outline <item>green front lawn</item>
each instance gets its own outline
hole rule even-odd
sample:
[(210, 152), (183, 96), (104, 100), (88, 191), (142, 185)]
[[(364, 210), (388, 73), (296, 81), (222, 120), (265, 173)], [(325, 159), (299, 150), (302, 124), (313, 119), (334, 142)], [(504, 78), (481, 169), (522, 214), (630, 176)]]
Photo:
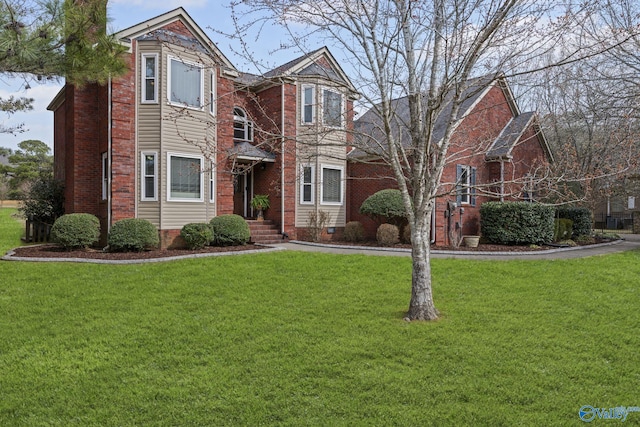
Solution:
[[(410, 294), (410, 258), (351, 256), (289, 252), (130, 265), (0, 262), (0, 426), (161, 426), (354, 425), (445, 426), (582, 425), (577, 413), (583, 404), (597, 407), (640, 406), (640, 291), (640, 252), (566, 261), (475, 262), (464, 260), (433, 260), (435, 300), (443, 318), (433, 323), (407, 323), (401, 320)], [(20, 225), (0, 208), (0, 251), (19, 245)], [(640, 413), (630, 413), (625, 425), (640, 425)], [(618, 423), (596, 419), (593, 423)]]

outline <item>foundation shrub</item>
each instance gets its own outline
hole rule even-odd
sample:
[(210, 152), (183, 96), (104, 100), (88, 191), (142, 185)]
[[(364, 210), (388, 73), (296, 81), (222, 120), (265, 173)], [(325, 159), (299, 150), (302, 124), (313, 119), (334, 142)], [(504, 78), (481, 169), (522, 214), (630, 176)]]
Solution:
[(361, 222), (357, 221), (350, 221), (345, 226), (344, 235), (344, 239), (349, 242), (362, 242), (365, 238), (365, 231), (363, 226)]
[(399, 243), (399, 230), (397, 226), (392, 224), (385, 223), (380, 225), (377, 230), (376, 237), (377, 241), (380, 246), (392, 246)]
[(250, 230), (248, 224), (241, 216), (233, 214), (226, 215), (221, 215), (211, 219), (210, 224), (213, 234), (212, 244), (216, 246), (234, 246), (247, 244), (250, 239)]
[(84, 213), (73, 213), (64, 215), (56, 219), (51, 229), (51, 237), (53, 241), (68, 250), (88, 247), (98, 242), (100, 235), (100, 223), (98, 218), (92, 214)]
[(145, 219), (133, 218), (116, 221), (112, 227), (108, 237), (108, 246), (110, 251), (117, 252), (140, 252), (148, 249), (157, 248), (159, 244), (159, 238), (157, 229), (152, 223)]
[(210, 224), (206, 223), (190, 223), (183, 226), (180, 234), (189, 249), (202, 249), (214, 239), (213, 231)]

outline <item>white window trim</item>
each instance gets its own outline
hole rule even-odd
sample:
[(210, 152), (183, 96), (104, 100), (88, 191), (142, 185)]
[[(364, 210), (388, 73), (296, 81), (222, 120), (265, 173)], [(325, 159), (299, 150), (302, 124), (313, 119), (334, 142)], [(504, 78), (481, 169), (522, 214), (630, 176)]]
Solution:
[[(315, 85), (309, 84), (303, 84), (301, 87), (301, 98), (300, 103), (301, 107), (300, 114), (300, 120), (302, 125), (311, 125), (315, 124), (316, 120), (317, 111), (316, 96), (316, 89)], [(305, 93), (306, 89), (311, 89), (312, 97), (311, 104), (312, 108), (311, 121), (309, 122), (305, 121), (305, 108), (307, 104), (305, 104)]]
[(108, 192), (109, 174), (108, 153), (104, 152), (101, 156), (102, 174), (101, 193), (102, 200), (108, 200)]
[[(159, 66), (159, 56), (156, 52), (152, 54), (142, 54), (141, 57), (142, 64), (141, 65), (141, 84), (142, 92), (141, 103), (146, 104), (158, 104), (158, 94), (159, 78), (158, 74)], [(154, 81), (155, 79), (153, 99), (148, 101), (146, 98), (146, 83), (147, 79), (146, 72), (146, 58), (154, 58), (155, 60)]]
[[(158, 201), (158, 152), (152, 152), (146, 151), (141, 153), (140, 162), (141, 168), (140, 179), (140, 191), (141, 201)], [(146, 187), (146, 178), (150, 177), (146, 173), (146, 156), (151, 155), (154, 157), (154, 169), (153, 173), (154, 185), (154, 197), (146, 197), (145, 193)]]
[[(346, 110), (345, 99), (344, 94), (335, 88), (331, 87), (324, 86), (322, 89), (322, 103), (320, 104), (322, 121), (322, 125), (328, 128), (337, 129), (345, 129), (345, 114)], [(340, 126), (335, 126), (325, 124), (324, 119), (324, 101), (325, 91), (328, 91), (337, 94), (341, 97)]]
[(167, 152), (167, 171), (166, 176), (167, 197), (167, 201), (176, 202), (187, 202), (198, 203), (204, 202), (204, 173), (200, 172), (200, 198), (177, 198), (171, 196), (171, 161), (172, 157), (178, 157), (199, 160), (200, 165), (204, 165), (204, 157), (196, 155), (183, 153), (171, 152)]
[(216, 68), (212, 68), (210, 73), (209, 102), (210, 103), (209, 107), (209, 111), (210, 115), (215, 116), (216, 112), (216, 88), (217, 90), (216, 83)]
[[(315, 205), (315, 183), (316, 179), (315, 172), (315, 166), (311, 164), (302, 164), (300, 167), (300, 182), (299, 189), (300, 193), (299, 202), (302, 205)], [(303, 199), (304, 195), (304, 189), (305, 185), (310, 185), (311, 189), (310, 196), (311, 194), (311, 201), (306, 201)], [(308, 167), (311, 169), (311, 183), (304, 183), (304, 169)]]
[(211, 162), (209, 174), (209, 202), (214, 205), (216, 197), (215, 176), (215, 163)]
[[(463, 183), (462, 180), (459, 184), (461, 187), (460, 198), (461, 196), (461, 204), (468, 205), (471, 203), (471, 166), (467, 165), (461, 165), (461, 174), (466, 174), (466, 179)], [(466, 201), (464, 200), (466, 196)]]
[[(234, 139), (236, 141), (242, 141), (253, 142), (254, 134), (254, 126), (253, 122), (249, 119), (247, 111), (243, 108), (235, 105), (234, 109), (234, 119), (233, 123)], [(243, 123), (244, 134), (244, 138), (235, 138), (235, 124), (238, 122)], [(235, 109), (238, 109), (244, 113), (244, 116), (239, 116), (235, 114)]]
[[(167, 59), (167, 100), (168, 104), (195, 110), (202, 111), (204, 110), (204, 105), (203, 101), (204, 97), (204, 67), (200, 64), (174, 56), (168, 54)], [(200, 92), (199, 96), (200, 102), (200, 106), (194, 106), (179, 102), (175, 102), (171, 100), (172, 93), (171, 88), (171, 65), (174, 60), (182, 63), (186, 65), (192, 66), (200, 69)]]
[[(341, 206), (344, 204), (345, 188), (344, 181), (345, 183), (344, 172), (344, 167), (336, 165), (328, 164), (321, 164), (321, 169), (320, 180), (321, 178), (320, 187), (320, 205), (337, 206)], [(324, 173), (323, 173), (325, 169), (331, 169), (340, 171), (340, 202), (325, 202), (324, 199)]]

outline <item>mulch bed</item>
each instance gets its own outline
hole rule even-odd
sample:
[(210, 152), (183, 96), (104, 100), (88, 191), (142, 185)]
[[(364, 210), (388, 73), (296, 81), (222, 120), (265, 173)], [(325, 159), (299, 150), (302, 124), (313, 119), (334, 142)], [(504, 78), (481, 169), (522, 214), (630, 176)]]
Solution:
[(91, 248), (68, 251), (55, 245), (49, 244), (41, 245), (24, 246), (13, 249), (16, 257), (58, 258), (77, 258), (90, 259), (113, 260), (134, 260), (163, 258), (199, 254), (209, 254), (229, 252), (240, 252), (250, 250), (257, 250), (266, 249), (266, 247), (252, 244), (237, 246), (232, 246), (218, 247), (208, 246), (199, 250), (177, 249), (151, 250), (140, 252), (104, 252), (100, 249), (95, 249)]

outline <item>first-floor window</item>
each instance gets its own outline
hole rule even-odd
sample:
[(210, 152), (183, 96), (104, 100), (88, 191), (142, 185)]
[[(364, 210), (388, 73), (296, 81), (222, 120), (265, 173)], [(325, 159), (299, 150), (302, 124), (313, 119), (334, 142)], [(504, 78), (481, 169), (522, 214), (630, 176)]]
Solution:
[(108, 197), (109, 170), (108, 156), (108, 152), (102, 153), (102, 161), (101, 159), (102, 167), (102, 200), (106, 200)]
[(303, 165), (301, 169), (300, 184), (300, 204), (312, 204), (314, 201), (314, 170), (313, 166), (309, 165)]
[(141, 176), (141, 201), (157, 201), (157, 153), (153, 152), (143, 152), (141, 156), (141, 167), (142, 171)]
[(457, 203), (458, 205), (465, 204), (469, 204), (475, 207), (476, 201), (475, 193), (476, 175), (476, 168), (465, 165), (456, 165), (456, 189)]
[(168, 187), (168, 200), (179, 201), (203, 201), (203, 195), (202, 191), (203, 185), (203, 176), (202, 169), (203, 161), (202, 157), (174, 154), (168, 154), (168, 161), (169, 178)]
[(322, 193), (321, 199), (323, 204), (342, 204), (342, 180), (343, 168), (336, 166), (330, 166), (322, 165), (322, 183), (321, 187)]

